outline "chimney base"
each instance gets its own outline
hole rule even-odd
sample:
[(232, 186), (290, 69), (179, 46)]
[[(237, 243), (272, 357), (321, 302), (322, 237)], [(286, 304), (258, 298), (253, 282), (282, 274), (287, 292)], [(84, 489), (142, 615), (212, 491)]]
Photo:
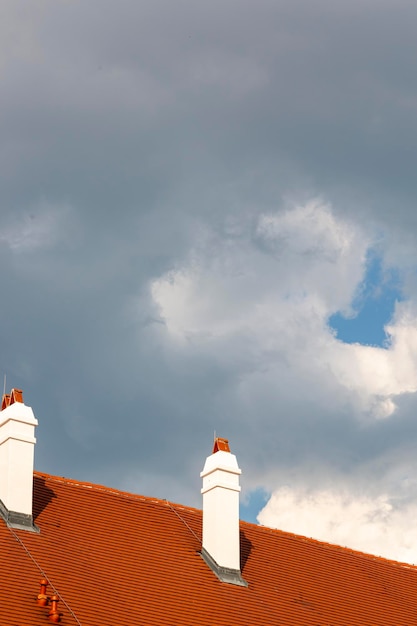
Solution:
[(39, 528), (33, 523), (32, 515), (17, 512), (13, 511), (9, 511), (0, 499), (0, 517), (6, 522), (7, 526), (11, 528), (35, 532), (38, 533), (40, 532)]
[(219, 579), (222, 583), (223, 582), (240, 586), (248, 587), (248, 583), (244, 580), (241, 574), (240, 570), (219, 566), (206, 549), (202, 548), (201, 552), (201, 556), (205, 562)]

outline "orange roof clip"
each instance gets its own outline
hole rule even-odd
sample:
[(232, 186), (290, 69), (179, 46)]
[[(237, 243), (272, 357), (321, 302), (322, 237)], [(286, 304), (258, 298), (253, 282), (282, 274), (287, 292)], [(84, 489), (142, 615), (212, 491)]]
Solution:
[(214, 441), (213, 450), (212, 452), (213, 454), (219, 451), (223, 451), (228, 452), (230, 453), (230, 449), (228, 439), (217, 437), (216, 437)]

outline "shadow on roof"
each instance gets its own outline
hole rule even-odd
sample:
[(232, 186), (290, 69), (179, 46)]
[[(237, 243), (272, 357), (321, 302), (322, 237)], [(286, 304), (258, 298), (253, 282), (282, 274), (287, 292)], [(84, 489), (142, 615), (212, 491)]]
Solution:
[(240, 560), (241, 572), (243, 570), (252, 550), (252, 543), (246, 536), (244, 532), (240, 530)]
[(34, 523), (37, 518), (53, 499), (57, 497), (52, 489), (45, 484), (45, 480), (43, 477), (35, 476), (34, 479), (34, 487), (33, 510), (33, 517)]

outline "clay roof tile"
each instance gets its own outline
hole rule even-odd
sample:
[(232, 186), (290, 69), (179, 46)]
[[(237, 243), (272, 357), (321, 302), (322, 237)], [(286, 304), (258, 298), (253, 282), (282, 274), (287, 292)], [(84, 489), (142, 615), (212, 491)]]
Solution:
[(125, 626), (134, 624), (150, 626), (266, 626), (279, 624), (283, 626), (409, 626), (417, 623), (417, 568), (288, 533), (244, 522), (240, 523), (242, 572), (249, 585), (245, 588), (220, 582), (201, 558), (201, 510), (87, 483), (35, 473), (34, 484), (34, 514), (40, 533), (11, 530), (0, 520), (0, 558), (2, 562), (2, 585), (0, 589), (0, 623), (5, 625), (38, 626), (48, 624), (48, 608), (37, 605), (40, 578), (46, 577), (50, 585), (49, 592), (59, 595), (59, 610), (64, 626)]

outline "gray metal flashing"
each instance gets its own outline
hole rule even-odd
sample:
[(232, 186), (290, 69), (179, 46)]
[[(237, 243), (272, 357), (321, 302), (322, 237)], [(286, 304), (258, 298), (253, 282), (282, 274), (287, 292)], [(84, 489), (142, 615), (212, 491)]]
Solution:
[(217, 563), (205, 548), (202, 548), (200, 554), (205, 562), (215, 574), (221, 582), (223, 582), (240, 586), (248, 587), (248, 583), (243, 578), (240, 571), (235, 569), (223, 567), (218, 565)]
[(0, 516), (6, 523), (8, 527), (15, 529), (25, 530), (27, 531), (39, 533), (40, 529), (33, 523), (33, 519), (32, 515), (26, 514), (21, 513), (13, 511), (9, 511), (2, 501), (0, 499)]

